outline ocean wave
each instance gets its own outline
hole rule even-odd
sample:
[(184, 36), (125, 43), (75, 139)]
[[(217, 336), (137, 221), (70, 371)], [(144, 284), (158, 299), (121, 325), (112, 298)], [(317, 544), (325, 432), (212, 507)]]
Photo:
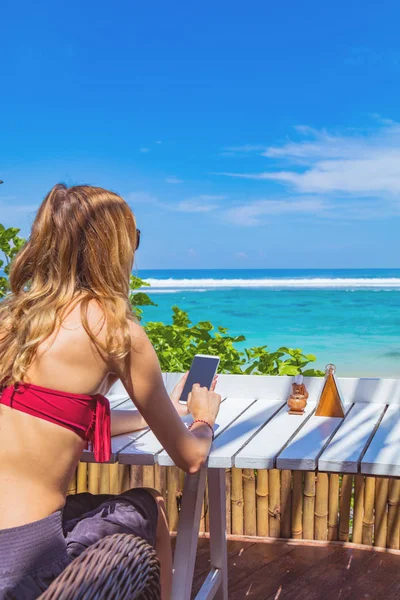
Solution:
[[(185, 288), (173, 289), (168, 288), (164, 289), (157, 289), (157, 287), (152, 287), (152, 289), (150, 290), (152, 294), (156, 293), (157, 294), (161, 294), (176, 293), (180, 292)], [(185, 291), (198, 292), (206, 292), (207, 290), (208, 289), (200, 288), (191, 288)], [(148, 288), (143, 287), (145, 288), (140, 288), (145, 291), (147, 289), (149, 292)]]
[(160, 279), (151, 278), (144, 280), (152, 286), (152, 291), (158, 289), (174, 291), (188, 290), (195, 291), (202, 289), (239, 288), (247, 288), (300, 289), (304, 288), (313, 289), (400, 289), (400, 278), (332, 278), (274, 279), (214, 279), (210, 278), (198, 279)]

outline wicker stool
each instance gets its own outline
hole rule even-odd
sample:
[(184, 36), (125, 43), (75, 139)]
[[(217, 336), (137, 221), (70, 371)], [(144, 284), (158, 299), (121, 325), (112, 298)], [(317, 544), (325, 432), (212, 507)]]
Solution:
[(56, 578), (45, 592), (40, 596), (40, 600), (98, 600), (103, 599), (126, 600), (159, 600), (161, 596), (160, 589), (160, 566), (154, 548), (138, 537), (127, 534), (115, 534), (104, 538), (89, 547), (78, 557)]

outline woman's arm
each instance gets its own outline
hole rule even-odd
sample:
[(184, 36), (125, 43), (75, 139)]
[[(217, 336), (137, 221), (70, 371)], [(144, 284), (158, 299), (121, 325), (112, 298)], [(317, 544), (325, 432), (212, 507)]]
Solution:
[[(131, 432), (146, 428), (148, 427), (148, 425), (138, 410), (128, 410), (122, 409), (120, 410), (115, 410), (111, 412), (111, 435), (113, 436)], [(187, 372), (176, 385), (170, 395), (171, 400), (176, 410), (181, 417), (189, 414), (187, 404), (180, 404), (179, 402), (188, 374)], [(210, 388), (211, 391), (214, 391), (216, 386), (218, 376), (215, 376)]]
[(147, 424), (143, 418), (138, 410), (115, 410), (111, 412), (111, 435), (114, 436), (135, 431), (146, 428)]
[[(202, 423), (196, 423), (190, 432), (182, 422), (180, 417), (165, 388), (158, 360), (155, 352), (143, 329), (135, 323), (130, 323), (132, 343), (132, 349), (125, 367), (113, 365), (113, 370), (117, 373), (144, 420), (148, 424), (177, 466), (186, 472), (192, 473), (197, 472), (207, 459), (212, 441), (212, 433), (209, 427)], [(199, 386), (195, 386), (188, 400), (188, 407), (194, 419), (202, 419), (213, 426), (218, 412), (221, 399), (219, 395)]]

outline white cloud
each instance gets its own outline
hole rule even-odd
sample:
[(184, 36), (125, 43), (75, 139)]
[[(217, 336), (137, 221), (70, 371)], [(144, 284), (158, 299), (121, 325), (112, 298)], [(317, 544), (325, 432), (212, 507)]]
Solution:
[[(34, 215), (39, 208), (39, 204), (20, 204), (14, 201), (14, 197), (5, 198), (0, 203), (0, 222), (1, 218), (6, 216), (9, 217), (17, 213), (21, 214)], [(3, 201), (9, 201), (8, 205)], [(14, 225), (17, 226), (18, 224)]]
[(244, 152), (250, 152), (261, 151), (265, 149), (265, 145), (257, 145), (245, 144), (247, 145), (238, 146), (226, 147), (225, 150), (227, 153)]
[(305, 126), (298, 126), (296, 130), (304, 139), (265, 148), (261, 155), (273, 161), (274, 166), (277, 160), (286, 165), (282, 170), (273, 169), (256, 173), (243, 173), (237, 172), (223, 173), (227, 176), (249, 179), (274, 181), (290, 187), (298, 193), (332, 194), (376, 198), (383, 196), (400, 199), (400, 124), (375, 115), (375, 128), (362, 131), (349, 129), (344, 133), (331, 133), (325, 130), (318, 130)]
[(226, 197), (225, 195), (217, 194), (219, 195), (205, 194), (200, 194), (202, 195), (194, 196), (193, 199), (200, 201), (220, 201), (225, 199)]
[(130, 192), (126, 197), (127, 202), (130, 204), (145, 204), (150, 205), (159, 204), (159, 201), (157, 197), (149, 193), (145, 192)]
[(235, 254), (236, 258), (240, 259), (244, 260), (242, 259), (247, 259), (248, 257), (248, 255), (244, 252), (238, 252)]
[(267, 216), (303, 214), (315, 215), (329, 211), (333, 208), (327, 201), (315, 198), (306, 198), (301, 197), (290, 200), (257, 200), (244, 205), (237, 206), (227, 210), (224, 214), (224, 219), (229, 222), (237, 225), (246, 226), (250, 226), (257, 225), (261, 222), (261, 218)]
[(162, 141), (158, 140), (157, 139), (156, 144), (162, 144)]
[(211, 212), (219, 208), (218, 202), (224, 198), (224, 196), (218, 195), (200, 195), (185, 200), (180, 202), (176, 205), (172, 206), (172, 210), (175, 210), (179, 212), (196, 213), (204, 213)]
[[(313, 195), (297, 195), (286, 198), (264, 198), (227, 208), (219, 202), (227, 197), (222, 195), (199, 195), (177, 202), (169, 203), (161, 201), (158, 197), (146, 192), (133, 192), (127, 195), (127, 200), (133, 208), (139, 204), (171, 212), (190, 213), (196, 214), (218, 213), (222, 221), (239, 226), (255, 226), (264, 223), (266, 217), (273, 218), (284, 214), (289, 218), (299, 216), (313, 216), (324, 219), (339, 220), (359, 220), (380, 219), (391, 215), (400, 217), (400, 204), (387, 207), (384, 212), (373, 200), (365, 200), (361, 203), (346, 199), (334, 202), (321, 196)], [(25, 212), (29, 213), (35, 211), (36, 207), (29, 205), (23, 205), (16, 207), (8, 207), (8, 213)]]
[(173, 202), (169, 203), (161, 200), (157, 197), (147, 192), (131, 192), (126, 196), (127, 202), (133, 206), (136, 204), (144, 204), (150, 206), (155, 206), (168, 211), (188, 213), (207, 213), (218, 209), (219, 205), (218, 202), (226, 197), (222, 195), (209, 195), (205, 194), (191, 197), (178, 202)]
[(140, 152), (143, 153), (149, 153), (150, 151), (150, 149), (145, 147), (141, 147), (143, 148), (140, 148)]
[(13, 207), (16, 212), (21, 213), (34, 215), (37, 211), (39, 207), (37, 204), (33, 205), (18, 204), (14, 207)]
[(376, 196), (381, 193), (393, 195), (400, 193), (400, 150), (396, 152), (388, 152), (381, 156), (372, 158), (325, 161), (317, 161), (313, 167), (302, 173), (284, 171), (268, 174), (264, 174), (264, 178), (290, 184), (299, 192), (308, 192), (327, 193), (331, 192), (364, 195), (363, 196)]
[(219, 153), (219, 156), (230, 157), (236, 156), (236, 153), (232, 151), (223, 151)]
[(178, 184), (183, 183), (183, 180), (173, 176), (172, 176), (165, 178), (165, 182), (171, 184)]
[(396, 50), (385, 49), (378, 51), (374, 48), (366, 46), (351, 47), (349, 53), (345, 60), (345, 64), (355, 66), (379, 66), (381, 69), (384, 68), (392, 70), (399, 71), (400, 67), (400, 53)]

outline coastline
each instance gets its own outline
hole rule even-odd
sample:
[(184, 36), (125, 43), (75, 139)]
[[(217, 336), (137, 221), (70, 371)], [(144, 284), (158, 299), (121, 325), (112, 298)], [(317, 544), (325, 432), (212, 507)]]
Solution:
[[(194, 270), (140, 271), (139, 275), (153, 284), (145, 290), (159, 306), (145, 308), (144, 321), (171, 322), (171, 306), (176, 305), (188, 312), (192, 322), (208, 320), (216, 326), (228, 327), (230, 335), (245, 335), (246, 342), (238, 344), (238, 348), (265, 345), (272, 351), (282, 346), (302, 349), (306, 353), (317, 355), (317, 361), (311, 365), (322, 370), (328, 362), (336, 363), (338, 376), (400, 378), (400, 270), (307, 270), (236, 270), (216, 271)], [(354, 279), (368, 281), (374, 280), (375, 285), (354, 285)], [(318, 283), (312, 287), (303, 285), (305, 280), (314, 282), (317, 278)], [(322, 276), (330, 280), (330, 286), (321, 283)], [(204, 287), (204, 280), (212, 281), (213, 287)], [(391, 287), (386, 285), (389, 278), (395, 280)], [(263, 278), (263, 287), (254, 285)]]

